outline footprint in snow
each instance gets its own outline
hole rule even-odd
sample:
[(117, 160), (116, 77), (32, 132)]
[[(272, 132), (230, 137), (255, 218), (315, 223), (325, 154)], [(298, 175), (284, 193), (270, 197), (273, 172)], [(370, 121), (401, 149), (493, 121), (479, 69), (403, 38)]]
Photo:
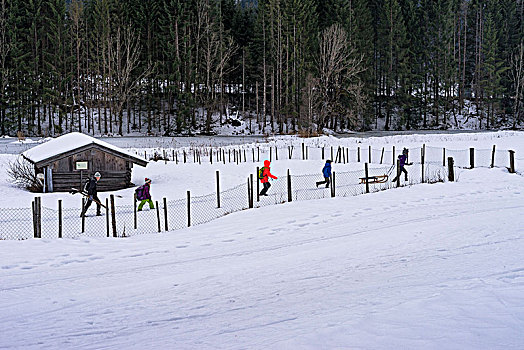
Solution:
[(18, 267), (18, 265), (5, 265), (0, 268), (4, 269), (10, 269)]

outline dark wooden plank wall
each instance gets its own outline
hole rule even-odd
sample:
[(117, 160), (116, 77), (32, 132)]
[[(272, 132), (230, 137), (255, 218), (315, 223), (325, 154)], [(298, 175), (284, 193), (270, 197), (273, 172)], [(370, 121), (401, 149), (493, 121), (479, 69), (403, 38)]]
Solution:
[[(93, 173), (97, 171), (121, 171), (125, 172), (129, 167), (126, 160), (97, 149), (90, 149), (53, 162), (53, 169), (57, 172), (81, 172), (75, 169), (75, 165), (77, 161), (88, 161), (88, 172)], [(86, 173), (86, 170), (82, 171)]]
[[(53, 172), (53, 188), (54, 192), (66, 192), (73, 188), (77, 188), (82, 187), (89, 175), (85, 172), (79, 173), (81, 172)], [(127, 188), (133, 185), (131, 182), (131, 170), (123, 172), (115, 172), (101, 171), (102, 176), (97, 185), (98, 191), (109, 191)], [(80, 179), (82, 174), (82, 180)]]

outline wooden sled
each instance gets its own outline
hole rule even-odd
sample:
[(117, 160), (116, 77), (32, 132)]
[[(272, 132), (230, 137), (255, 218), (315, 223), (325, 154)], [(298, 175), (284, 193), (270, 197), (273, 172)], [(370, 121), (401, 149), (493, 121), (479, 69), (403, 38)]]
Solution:
[(388, 181), (388, 175), (386, 174), (377, 176), (361, 177), (360, 180), (360, 184), (365, 184), (366, 182), (366, 178), (368, 184), (379, 183), (384, 183)]

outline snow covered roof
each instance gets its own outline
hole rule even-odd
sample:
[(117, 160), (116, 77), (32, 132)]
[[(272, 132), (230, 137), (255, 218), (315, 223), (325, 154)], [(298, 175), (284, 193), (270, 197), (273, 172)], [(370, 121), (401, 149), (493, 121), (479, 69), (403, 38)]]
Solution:
[(83, 148), (92, 144), (95, 144), (110, 151), (120, 154), (123, 157), (135, 162), (140, 165), (144, 166), (148, 163), (146, 160), (125, 150), (85, 134), (77, 132), (71, 132), (34, 147), (22, 153), (22, 156), (34, 163), (42, 163), (50, 159), (54, 159), (72, 151)]

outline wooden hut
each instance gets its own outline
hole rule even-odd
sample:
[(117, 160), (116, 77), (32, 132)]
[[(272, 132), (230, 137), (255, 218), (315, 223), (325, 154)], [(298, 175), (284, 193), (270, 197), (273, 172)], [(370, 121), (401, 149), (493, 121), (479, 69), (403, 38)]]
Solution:
[(23, 157), (34, 164), (36, 174), (44, 174), (44, 192), (64, 192), (69, 191), (73, 188), (81, 188), (87, 179), (98, 171), (102, 175), (97, 187), (100, 191), (117, 190), (132, 186), (131, 175), (133, 164), (147, 166), (147, 161), (120, 148), (105, 142), (81, 133), (74, 132), (59, 137), (32, 148), (22, 153)]

